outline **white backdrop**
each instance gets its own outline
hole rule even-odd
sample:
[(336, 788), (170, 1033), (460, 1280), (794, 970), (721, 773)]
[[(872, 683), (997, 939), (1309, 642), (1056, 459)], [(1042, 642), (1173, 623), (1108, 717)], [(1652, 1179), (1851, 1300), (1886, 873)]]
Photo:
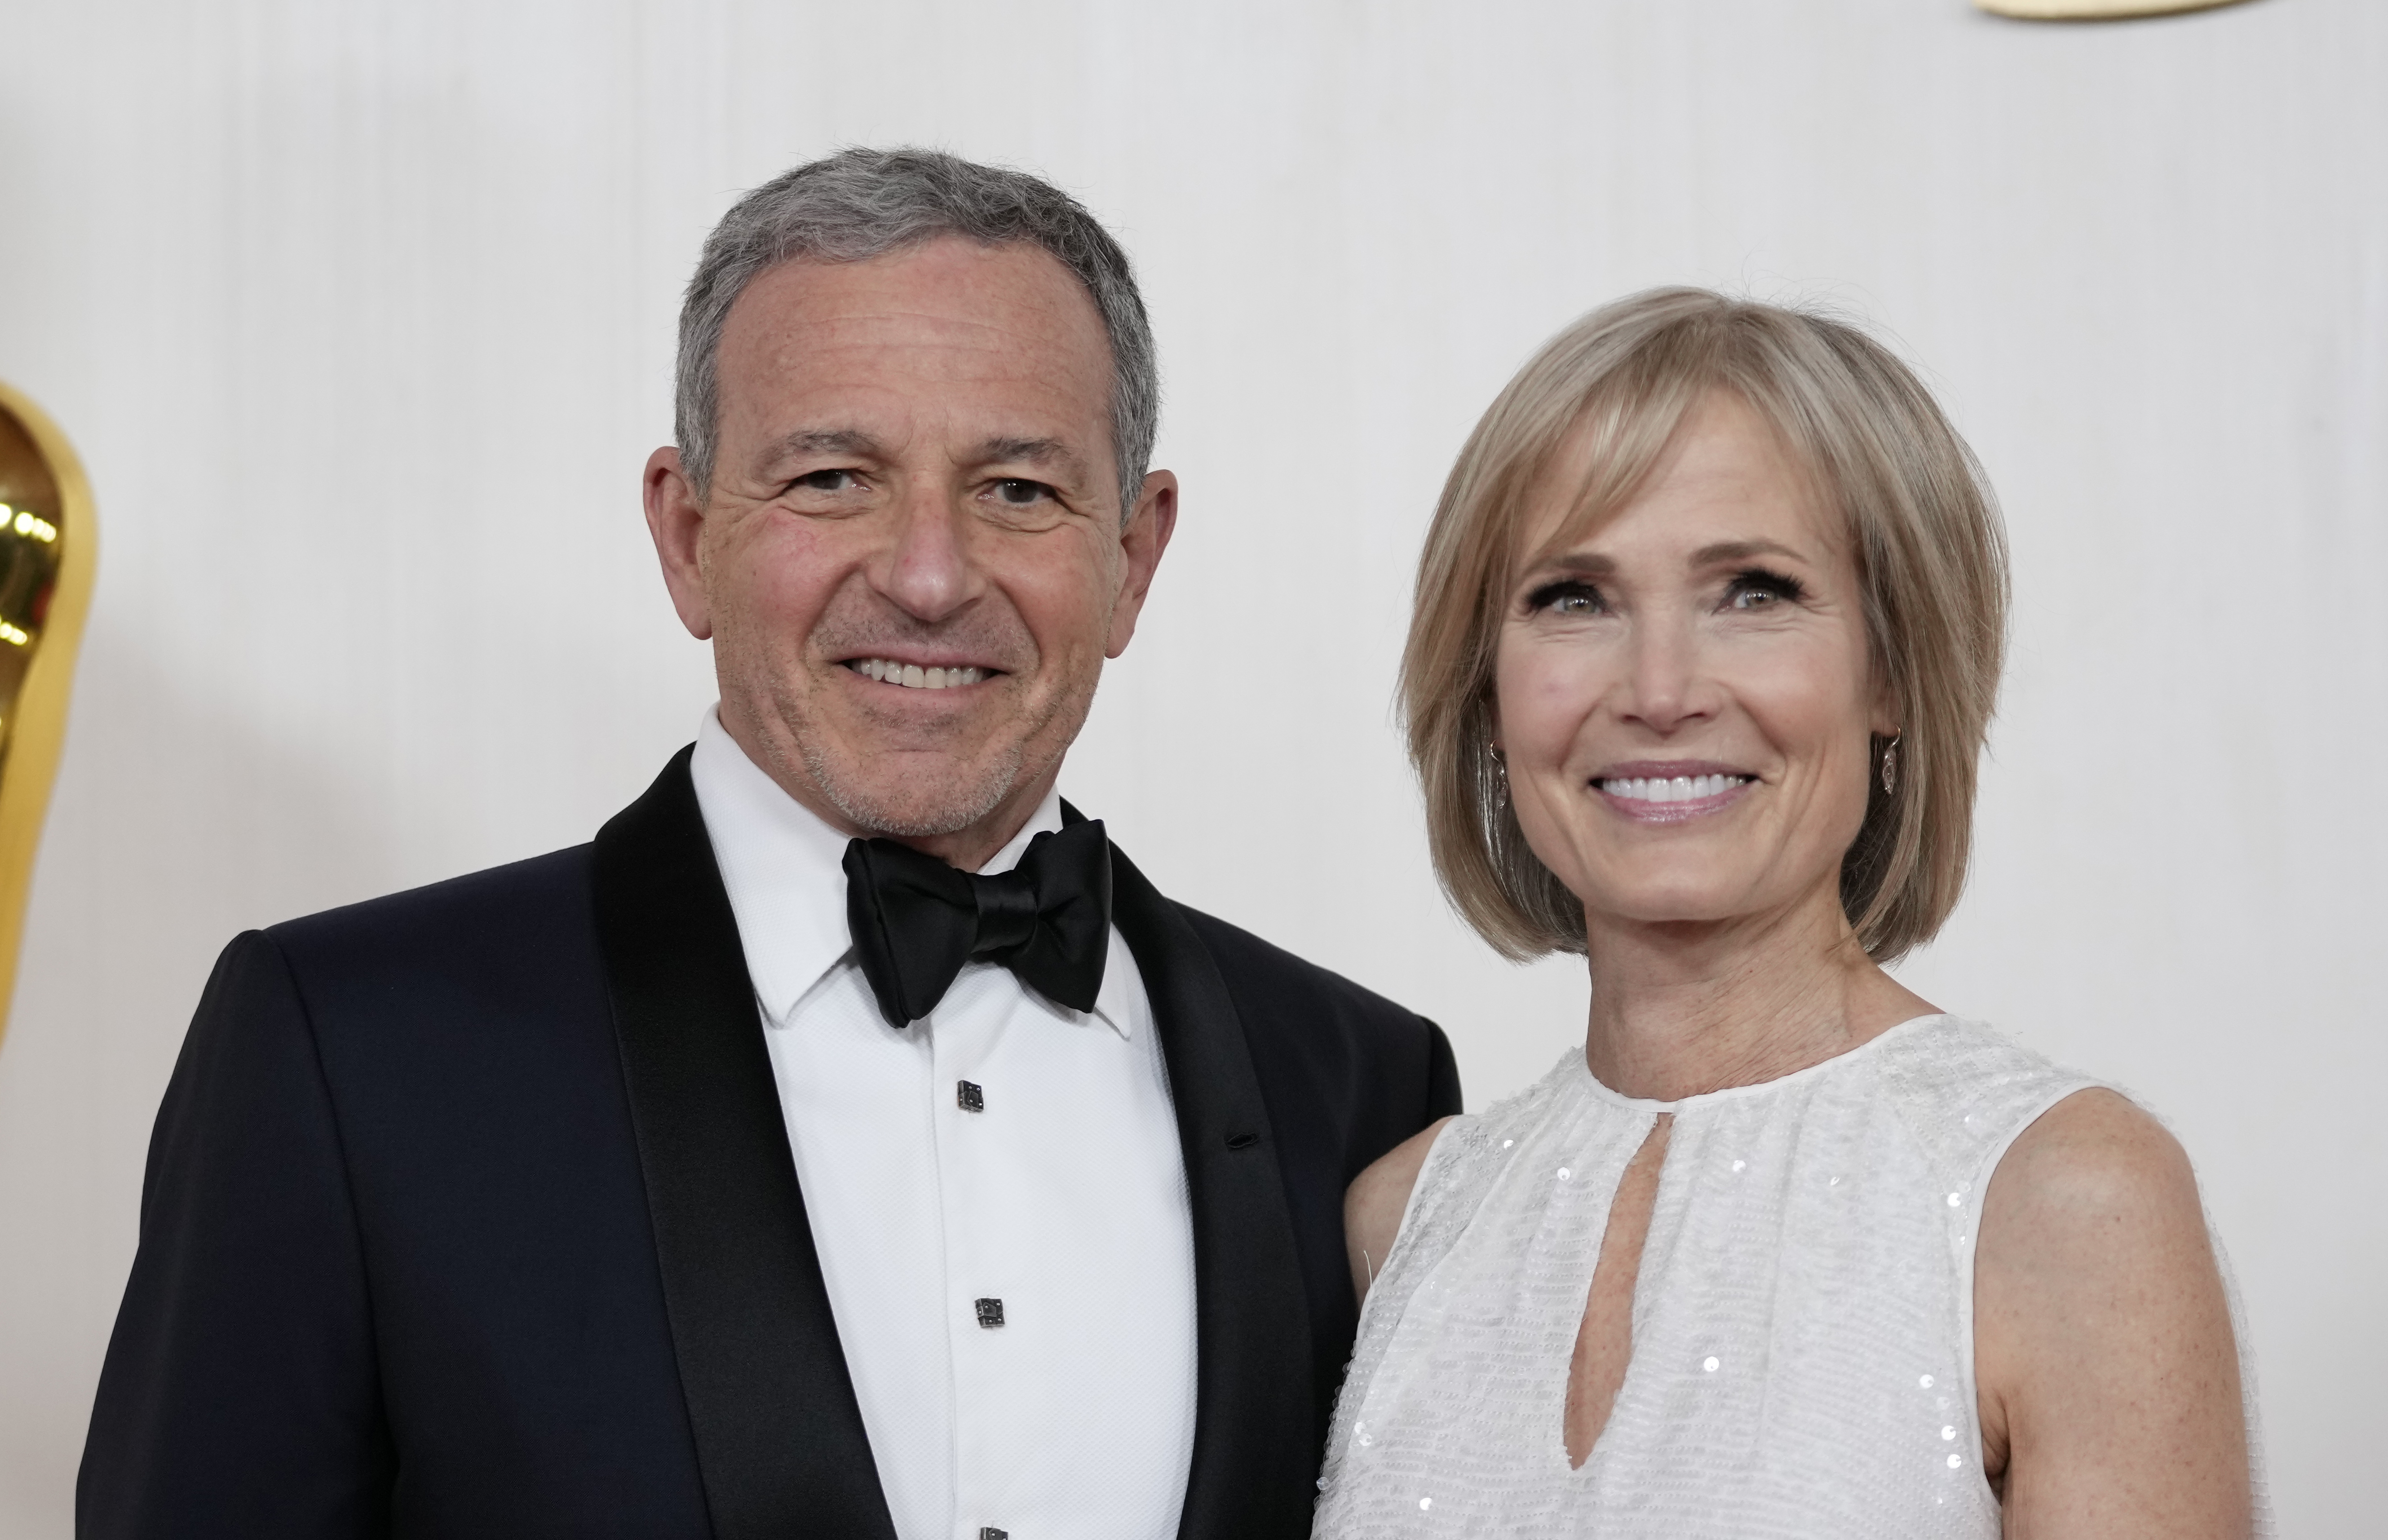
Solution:
[(0, 1537), (65, 1537), (88, 1396), (132, 1251), (147, 1126), (212, 954), (236, 929), (581, 840), (643, 785), (711, 699), (706, 656), (673, 622), (636, 511), (640, 463), (665, 437), (676, 297), (704, 232), (739, 189), (844, 142), (923, 141), (1047, 172), (1112, 223), (1142, 267), (1167, 370), (1162, 462), (1183, 474), (1186, 513), (1137, 647), (1112, 672), (1064, 783), (1166, 887), (1436, 1015), (1453, 1033), (1474, 1106), (1523, 1084), (1579, 1037), (1585, 985), (1570, 967), (1502, 965), (1451, 919), (1433, 888), (1389, 706), (1412, 561), (1443, 470), (1476, 413), (1540, 338), (1598, 300), (1669, 280), (1835, 301), (1868, 317), (1924, 366), (2004, 494), (2018, 562), (2016, 652), (1984, 793), (1975, 887), (1941, 942), (1904, 972), (1928, 996), (2138, 1091), (2171, 1118), (2199, 1165), (2248, 1295), (2287, 1533), (2371, 1534), (2388, 1348), (2388, 1227), (2369, 1180), (2388, 1166), (2388, 1024), (2378, 1002), (2388, 743), (2388, 6), (2372, 0), (2271, 0), (2162, 23), (2047, 28), (1989, 20), (1959, 0), (1555, 0), (1547, 5), (957, 3), (0, 0), (0, 374), (42, 399), (85, 451), (103, 510), (98, 594), (0, 1074)]

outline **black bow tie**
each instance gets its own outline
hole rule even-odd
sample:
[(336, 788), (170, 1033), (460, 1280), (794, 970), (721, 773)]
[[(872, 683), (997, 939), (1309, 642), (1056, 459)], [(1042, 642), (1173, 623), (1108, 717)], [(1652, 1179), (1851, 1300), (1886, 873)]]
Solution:
[(886, 1021), (899, 1029), (930, 1014), (969, 960), (997, 961), (1048, 999), (1078, 1011), (1091, 1010), (1097, 1000), (1108, 954), (1111, 872), (1108, 843), (1100, 821), (1079, 821), (1059, 832), (1036, 834), (1015, 870), (991, 876), (965, 872), (889, 839), (854, 839), (845, 856), (850, 928), (858, 961)]

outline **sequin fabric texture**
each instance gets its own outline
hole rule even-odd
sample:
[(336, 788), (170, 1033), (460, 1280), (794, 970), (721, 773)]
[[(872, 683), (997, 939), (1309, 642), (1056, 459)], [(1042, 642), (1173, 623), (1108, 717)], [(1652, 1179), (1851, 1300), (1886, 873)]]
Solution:
[[(1782, 1079), (1666, 1104), (1620, 1097), (1594, 1080), (1577, 1050), (1520, 1096), (1446, 1126), (1420, 1174), (1398, 1240), (1370, 1292), (1330, 1440), (1315, 1535), (1320, 1540), (1449, 1535), (1518, 1537), (1997, 1537), (2001, 1513), (1982, 1474), (1972, 1362), (1972, 1247), (1986, 1180), (2014, 1136), (2062, 1098), (2092, 1085), (1974, 1023), (1937, 1015), (1906, 1023), (1846, 1054)], [(1569, 1366), (1612, 1193), (1658, 1114), (1675, 1114), (1633, 1303), (1633, 1353), (1607, 1425), (1582, 1468), (1569, 1467), (1562, 1441)], [(2258, 1534), (2272, 1533), (2258, 1470)]]

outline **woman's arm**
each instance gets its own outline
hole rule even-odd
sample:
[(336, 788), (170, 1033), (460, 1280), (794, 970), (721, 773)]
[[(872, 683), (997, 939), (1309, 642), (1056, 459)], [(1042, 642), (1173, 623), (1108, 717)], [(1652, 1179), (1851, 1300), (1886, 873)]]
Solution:
[(1376, 1273), (1380, 1270), (1396, 1237), (1410, 1194), (1436, 1137), (1452, 1118), (1443, 1116), (1386, 1153), (1363, 1171), (1347, 1189), (1344, 1210), (1347, 1254), (1356, 1297), (1364, 1300)]
[(2249, 1460), (2236, 1343), (2193, 1176), (2179, 1145), (2149, 1115), (2113, 1092), (2090, 1090), (2067, 1098), (2023, 1132), (2001, 1162), (1986, 1193), (1975, 1278), (1976, 1379), (1988, 1475), (2001, 1493), (2010, 1540), (2245, 1537), (2252, 1530)]

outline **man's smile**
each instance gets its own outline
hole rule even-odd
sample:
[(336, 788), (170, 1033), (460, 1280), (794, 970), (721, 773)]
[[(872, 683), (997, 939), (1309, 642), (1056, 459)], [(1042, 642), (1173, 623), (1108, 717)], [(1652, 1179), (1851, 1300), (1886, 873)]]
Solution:
[(924, 666), (879, 656), (845, 660), (843, 666), (872, 681), (909, 689), (940, 690), (965, 687), (999, 675), (1003, 670), (977, 665)]

